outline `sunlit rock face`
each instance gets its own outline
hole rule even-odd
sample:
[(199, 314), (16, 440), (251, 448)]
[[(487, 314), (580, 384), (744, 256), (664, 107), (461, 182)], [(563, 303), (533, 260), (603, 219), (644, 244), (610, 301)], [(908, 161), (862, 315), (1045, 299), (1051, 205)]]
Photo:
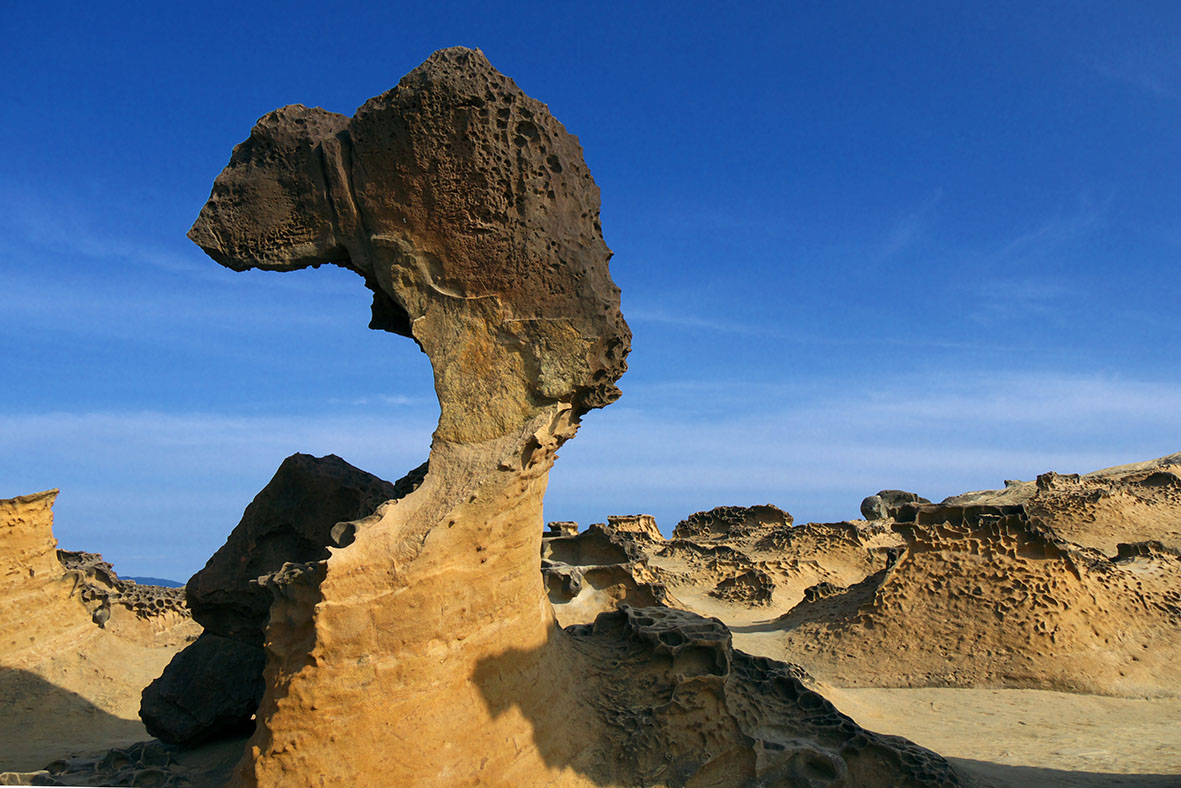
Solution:
[[(574, 434), (583, 413), (614, 401), (630, 344), (599, 223), (599, 195), (574, 136), (476, 51), (458, 48), (437, 52), (390, 91), (369, 101), (352, 118), (297, 105), (264, 115), (219, 177), (189, 236), (223, 266), (283, 270), (333, 263), (358, 272), (375, 295), (371, 326), (411, 337), (431, 359), (441, 412), (424, 480), (415, 491), (333, 531), (341, 536), (325, 559), (288, 564), (262, 581), (275, 593), (266, 634), (267, 668), (257, 727), (233, 781), (238, 786), (676, 785), (739, 785), (796, 771), (833, 786), (852, 773), (881, 772), (881, 785), (947, 784), (943, 763), (932, 754), (920, 770), (881, 749), (852, 746), (856, 725), (801, 732), (803, 743), (779, 735), (765, 751), (749, 737), (760, 714), (741, 702), (720, 708), (731, 663), (710, 666), (712, 679), (693, 680), (694, 712), (681, 720), (675, 710), (656, 712), (657, 733), (639, 758), (615, 703), (642, 697), (654, 674), (667, 683), (677, 665), (700, 657), (691, 647), (675, 665), (668, 650), (636, 643), (628, 628), (608, 622), (593, 632), (567, 633), (556, 625), (540, 572), (543, 494), (557, 448)], [(659, 751), (672, 737), (688, 756), (670, 770)], [(619, 675), (608, 666), (625, 655), (649, 667)], [(678, 618), (659, 636), (667, 643), (681, 639)], [(785, 703), (812, 702), (788, 690)], [(695, 741), (720, 743), (705, 752)]]
[[(95, 629), (89, 613), (74, 592), (74, 583), (58, 559), (52, 527), (53, 523), (52, 505), (59, 491), (50, 491), (0, 500), (0, 665), (18, 665), (56, 647), (57, 643), (83, 639)], [(52, 622), (54, 626), (43, 626), (42, 622)]]

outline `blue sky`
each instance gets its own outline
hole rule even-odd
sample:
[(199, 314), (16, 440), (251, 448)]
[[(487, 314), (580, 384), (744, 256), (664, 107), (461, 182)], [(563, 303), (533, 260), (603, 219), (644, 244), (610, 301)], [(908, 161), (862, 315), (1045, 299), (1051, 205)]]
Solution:
[(620, 402), (590, 416), (552, 473), (546, 517), (593, 522), (613, 513), (653, 512), (666, 531), (688, 513), (715, 505), (775, 502), (805, 521), (854, 518), (862, 496), (893, 486), (936, 498), (1053, 470), (1073, 473), (1181, 450), (1181, 393), (1176, 306), (1181, 296), (1181, 10), (1171, 3), (744, 3), (541, 4), (90, 4), (44, 3), (0, 8), (4, 164), (0, 172), (0, 497), (60, 486), (56, 530), (63, 547), (100, 551), (123, 573), (185, 578), (205, 562), (288, 453), (334, 454), (392, 480), (424, 459), (437, 415), (426, 358), (407, 340), (367, 330), (368, 300), (359, 279), (339, 270), (234, 274), (215, 265), (184, 237), (219, 171), (260, 114), (296, 102), (349, 113), (444, 45), (475, 45), (578, 135), (603, 196), (603, 227), (635, 340)]

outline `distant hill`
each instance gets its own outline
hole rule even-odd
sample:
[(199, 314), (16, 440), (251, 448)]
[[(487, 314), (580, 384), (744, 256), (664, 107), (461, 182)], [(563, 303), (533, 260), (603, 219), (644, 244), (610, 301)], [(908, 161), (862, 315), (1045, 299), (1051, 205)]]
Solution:
[(151, 577), (132, 577), (123, 577), (122, 579), (133, 581), (140, 585), (152, 585), (172, 588), (183, 587), (186, 583), (167, 579)]

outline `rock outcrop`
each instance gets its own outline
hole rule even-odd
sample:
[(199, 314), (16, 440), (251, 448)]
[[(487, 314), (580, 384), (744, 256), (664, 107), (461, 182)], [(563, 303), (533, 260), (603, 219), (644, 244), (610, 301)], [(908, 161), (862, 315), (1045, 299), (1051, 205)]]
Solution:
[(563, 626), (593, 622), (600, 613), (612, 611), (624, 604), (640, 607), (677, 604), (647, 566), (648, 557), (641, 544), (633, 539), (635, 532), (614, 528), (618, 518), (609, 518), (609, 525), (594, 523), (582, 532), (548, 530), (542, 540), (542, 573), (548, 595), (559, 623)]
[(1041, 475), (1034, 481), (1008, 481), (1003, 489), (965, 493), (945, 500), (946, 505), (1022, 506), (1031, 518), (1052, 529), (1058, 536), (1075, 544), (1097, 550), (1108, 556), (1115, 556), (1121, 543), (1157, 541), (1172, 551), (1181, 551), (1181, 452), (1149, 461), (1113, 467), (1084, 474), (1061, 474), (1050, 472)]
[(253, 728), (253, 718), (263, 694), (264, 642), (272, 596), (265, 584), (287, 564), (304, 564), (328, 558), (330, 547), (352, 539), (349, 523), (369, 516), (384, 502), (398, 499), (415, 489), (427, 471), (424, 465), (394, 484), (360, 470), (334, 455), (319, 458), (297, 453), (283, 461), (275, 475), (250, 504), (224, 544), (189, 581), (184, 591), (194, 618), (204, 628), (199, 639), (176, 656), (161, 676), (144, 690), (140, 714), (149, 732), (166, 742), (191, 746), (215, 738), (238, 735)]
[(930, 503), (929, 500), (914, 493), (900, 490), (881, 490), (877, 494), (864, 498), (860, 505), (860, 510), (863, 518), (870, 521), (891, 518), (902, 505), (914, 503)]
[(200, 626), (194, 623), (186, 602), (183, 589), (143, 584), (120, 578), (109, 563), (99, 554), (82, 551), (68, 551), (58, 549), (57, 557), (74, 583), (74, 591), (89, 610), (93, 621), (101, 627), (126, 639), (139, 641), (148, 646), (181, 647), (193, 641), (200, 632)]
[[(38, 770), (67, 748), (101, 748), (129, 744), (147, 736), (136, 714), (140, 691), (171, 659), (187, 619), (165, 602), (162, 613), (155, 600), (170, 598), (165, 590), (142, 587), (120, 580), (96, 554), (62, 552), (69, 569), (60, 561), (53, 529), (52, 506), (57, 490), (0, 500), (0, 743), (0, 772)], [(168, 629), (176, 638), (158, 637)]]
[(807, 523), (796, 527), (790, 514), (770, 504), (751, 507), (726, 506), (693, 514), (677, 525), (670, 541), (647, 540), (647, 564), (673, 597), (689, 610), (722, 618), (730, 624), (743, 625), (785, 613), (803, 599), (807, 589), (818, 584), (850, 585), (886, 567), (891, 552), (901, 547), (903, 540), (882, 522)]
[(75, 593), (75, 579), (69, 576), (57, 556), (52, 527), (52, 506), (59, 490), (51, 490), (0, 501), (0, 585), (0, 656), (1, 664), (11, 665), (42, 649), (51, 650), (55, 643), (82, 640), (96, 628), (90, 613)]
[[(594, 657), (588, 677), (601, 691), (597, 700), (608, 723), (601, 746), (603, 755), (592, 774), (597, 785), (680, 786), (858, 786), (891, 785), (956, 786), (964, 782), (942, 758), (902, 739), (867, 732), (802, 683), (798, 667), (733, 650), (729, 629), (720, 621), (669, 608), (634, 608), (625, 604), (617, 611), (602, 614), (592, 624), (568, 628), (577, 647)], [(678, 711), (665, 711), (671, 700)]]
[[(441, 411), (426, 476), (417, 490), (340, 530), (348, 535), (322, 559), (287, 565), (265, 583), (275, 593), (266, 634), (266, 692), (258, 711), (259, 724), (233, 782), (240, 786), (468, 785), (561, 786), (605, 784), (642, 784), (649, 777), (619, 749), (628, 723), (654, 712), (664, 730), (696, 735), (707, 728), (718, 753), (703, 751), (699, 738), (682, 742), (676, 773), (655, 776), (668, 784), (740, 785), (798, 768), (822, 786), (862, 768), (867, 785), (927, 784), (945, 764), (929, 754), (917, 765), (903, 744), (885, 739), (863, 760), (857, 746), (866, 736), (852, 725), (805, 737), (824, 752), (809, 755), (777, 732), (765, 748), (751, 735), (770, 706), (752, 701), (753, 679), (741, 670), (701, 681), (669, 671), (684, 663), (696, 665), (705, 652), (690, 647), (679, 660), (621, 627), (610, 636), (628, 648), (647, 671), (611, 690), (617, 671), (587, 639), (557, 628), (540, 573), (543, 492), (557, 449), (574, 434), (584, 412), (613, 402), (630, 344), (599, 223), (599, 196), (574, 136), (476, 51), (458, 48), (437, 52), (390, 91), (364, 104), (353, 118), (296, 105), (265, 115), (232, 156), (189, 235), (215, 259), (228, 267), (282, 270), (332, 263), (356, 271), (374, 293), (371, 326), (412, 337), (431, 359)], [(660, 687), (684, 686), (695, 711), (684, 711), (662, 694), (660, 710), (615, 708), (611, 693), (629, 704)], [(719, 706), (718, 680), (737, 682), (728, 713)], [(655, 636), (665, 644), (689, 636), (673, 629)], [(645, 765), (664, 756), (644, 746)]]
[(815, 587), (798, 606), (771, 623), (745, 629), (737, 638), (742, 648), (799, 662), (821, 680), (845, 686), (923, 686), (1032, 688), (1126, 696), (1176, 696), (1181, 680), (1181, 554), (1172, 545), (1181, 514), (1175, 455), (1158, 461), (1080, 476), (1042, 475), (1036, 483), (1013, 482), (1003, 490), (964, 494), (938, 504), (907, 502), (893, 510), (893, 528), (906, 542), (886, 567), (858, 583)]

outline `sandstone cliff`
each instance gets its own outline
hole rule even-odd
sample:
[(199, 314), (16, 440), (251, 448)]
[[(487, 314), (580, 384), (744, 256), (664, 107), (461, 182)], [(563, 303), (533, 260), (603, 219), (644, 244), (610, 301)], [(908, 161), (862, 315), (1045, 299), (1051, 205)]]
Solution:
[(66, 752), (128, 744), (147, 737), (136, 713), (140, 691), (163, 667), (191, 632), (191, 623), (168, 590), (121, 581), (96, 554), (64, 552), (60, 561), (52, 528), (52, 505), (58, 491), (50, 491), (0, 501), (0, 743), (0, 772), (37, 770)]

